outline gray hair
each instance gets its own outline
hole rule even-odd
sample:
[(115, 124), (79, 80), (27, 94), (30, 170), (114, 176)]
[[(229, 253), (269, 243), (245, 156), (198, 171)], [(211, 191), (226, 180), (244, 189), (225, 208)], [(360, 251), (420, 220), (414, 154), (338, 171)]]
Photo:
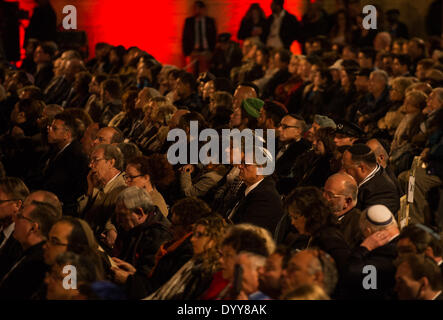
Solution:
[(134, 210), (138, 208), (142, 208), (145, 213), (155, 211), (155, 206), (150, 195), (144, 189), (134, 186), (125, 189), (118, 195), (117, 202), (123, 203), (126, 208), (130, 210)]
[(245, 255), (250, 261), (254, 269), (257, 269), (264, 266), (266, 262), (266, 257), (247, 251), (241, 251), (239, 254), (238, 252), (238, 256), (243, 255)]
[(338, 280), (338, 273), (335, 261), (329, 254), (320, 249), (315, 248), (305, 249), (315, 258), (310, 261), (308, 271), (311, 275), (321, 271), (324, 275), (323, 286), (327, 294), (330, 295), (332, 294), (337, 284)]
[(371, 75), (375, 75), (379, 77), (379, 78), (383, 78), (386, 84), (388, 84), (389, 78), (388, 74), (383, 70), (376, 70), (371, 72)]
[(116, 146), (109, 144), (98, 144), (94, 149), (94, 151), (101, 149), (104, 151), (104, 157), (106, 160), (110, 160), (114, 159), (115, 161), (114, 166), (117, 170), (122, 171), (123, 171), (124, 167), (124, 158), (123, 154), (120, 149)]

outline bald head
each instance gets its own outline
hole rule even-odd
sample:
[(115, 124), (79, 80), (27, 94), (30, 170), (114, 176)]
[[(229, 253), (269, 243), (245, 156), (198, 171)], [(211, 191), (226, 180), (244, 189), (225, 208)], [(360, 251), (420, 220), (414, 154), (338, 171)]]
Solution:
[(24, 207), (28, 206), (28, 205), (32, 204), (33, 201), (39, 202), (46, 203), (50, 205), (55, 208), (56, 211), (61, 217), (62, 213), (62, 205), (58, 198), (54, 193), (47, 191), (42, 190), (38, 190), (29, 194), (24, 203)]
[(123, 136), (119, 130), (113, 127), (105, 127), (98, 130), (98, 131), (95, 138), (93, 143), (93, 147), (94, 147), (100, 144), (115, 144), (123, 142)]
[(324, 188), (323, 194), (326, 199), (331, 207), (332, 210), (335, 215), (340, 216), (348, 212), (354, 208), (357, 203), (357, 198), (358, 188), (357, 183), (354, 178), (346, 173), (340, 172), (330, 176), (325, 183)]
[(244, 86), (240, 85), (241, 86), (238, 86), (234, 93), (233, 98), (233, 106), (234, 110), (241, 107), (241, 103), (244, 99), (249, 98), (257, 98), (257, 94), (254, 88), (248, 86)]
[(76, 74), (82, 71), (86, 70), (82, 60), (81, 60), (77, 58), (72, 58), (74, 59), (67, 60), (64, 66), (64, 70), (63, 71), (66, 78), (71, 81), (74, 81), (75, 77)]
[(374, 153), (376, 157), (377, 163), (383, 167), (384, 168), (386, 168), (388, 164), (389, 156), (386, 150), (382, 145), (377, 139), (370, 139), (366, 144)]
[(390, 46), (392, 39), (391, 35), (387, 32), (379, 32), (376, 36), (374, 40), (374, 49), (377, 51), (386, 50)]

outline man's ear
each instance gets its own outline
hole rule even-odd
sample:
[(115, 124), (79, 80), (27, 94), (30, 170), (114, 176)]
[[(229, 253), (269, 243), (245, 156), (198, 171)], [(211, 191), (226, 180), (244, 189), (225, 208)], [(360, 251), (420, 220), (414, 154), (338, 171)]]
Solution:
[(423, 291), (423, 289), (427, 290), (428, 289), (430, 285), (429, 283), (429, 279), (426, 277), (424, 276), (418, 280), (422, 289)]
[(20, 210), (23, 205), (23, 201), (21, 200), (17, 200), (13, 202), (14, 210), (15, 214), (16, 213)]
[(351, 206), (353, 201), (351, 197), (347, 197), (346, 196), (344, 205), (343, 210), (344, 210), (350, 207)]
[(31, 231), (35, 232), (39, 232), (38, 231), (40, 228), (39, 224), (37, 222), (33, 222), (35, 223), (32, 223)]
[(361, 171), (359, 172), (366, 173), (367, 171), (367, 167), (362, 163), (361, 163), (357, 165), (357, 168)]

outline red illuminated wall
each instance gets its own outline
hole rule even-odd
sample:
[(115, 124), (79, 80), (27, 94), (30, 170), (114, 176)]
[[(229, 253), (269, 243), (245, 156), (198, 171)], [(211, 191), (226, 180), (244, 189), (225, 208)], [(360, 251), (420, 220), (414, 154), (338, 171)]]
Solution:
[[(87, 31), (91, 55), (95, 43), (101, 41), (116, 45), (120, 44), (126, 47), (135, 45), (149, 52), (162, 63), (173, 64), (182, 66), (181, 39), (182, 28), (186, 17), (192, 15), (192, 7), (194, 0), (56, 0), (50, 1), (57, 13), (59, 24), (63, 19), (62, 8), (68, 4), (76, 6), (78, 18), (78, 29)], [(235, 37), (241, 20), (252, 2), (259, 2), (267, 15), (271, 13), (270, 6), (271, 0), (206, 0), (209, 15), (216, 19), (218, 32), (229, 32)], [(300, 18), (303, 0), (286, 0), (285, 8)], [(19, 0), (22, 9), (30, 10), (33, 6), (33, 0)]]

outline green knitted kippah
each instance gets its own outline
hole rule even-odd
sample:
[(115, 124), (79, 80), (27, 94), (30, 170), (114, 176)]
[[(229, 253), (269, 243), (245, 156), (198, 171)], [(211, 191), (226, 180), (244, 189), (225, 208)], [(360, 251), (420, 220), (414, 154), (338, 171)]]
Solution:
[(256, 98), (247, 98), (242, 101), (242, 106), (245, 111), (251, 116), (257, 119), (260, 115), (260, 111), (264, 104), (264, 103), (265, 102), (260, 99)]

